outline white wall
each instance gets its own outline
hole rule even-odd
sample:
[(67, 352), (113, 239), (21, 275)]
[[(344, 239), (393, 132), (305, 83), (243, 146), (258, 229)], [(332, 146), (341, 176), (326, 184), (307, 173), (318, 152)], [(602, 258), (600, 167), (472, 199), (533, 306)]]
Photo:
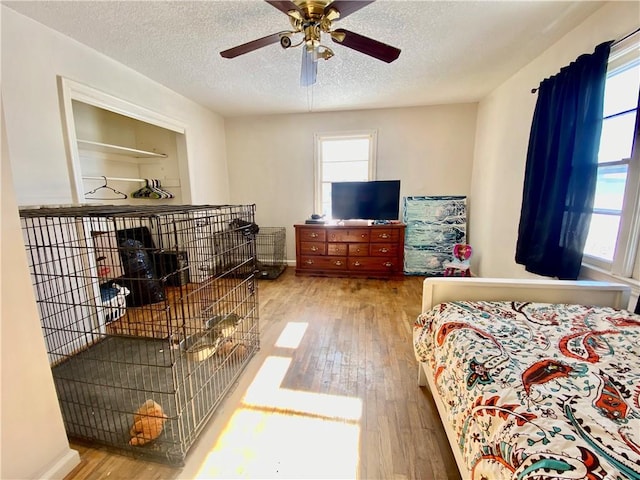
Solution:
[(169, 117), (186, 126), (186, 137), (189, 159), (187, 183), (191, 194), (184, 203), (202, 203), (223, 204), (229, 201), (223, 118), (127, 67), (2, 5), (2, 93), (4, 100), (9, 153), (11, 158), (18, 205), (53, 204), (71, 203), (71, 189), (56, 77), (60, 75)]
[(637, 28), (640, 17), (640, 2), (607, 2), (604, 6), (548, 50), (512, 77), (480, 102), (478, 113), (476, 140), (471, 197), (474, 209), (470, 224), (470, 234), (474, 248), (474, 256), (480, 275), (494, 277), (534, 277), (515, 262), (515, 250), (520, 212), (528, 139), (536, 98), (531, 92), (543, 79), (556, 73), (583, 53), (592, 53), (596, 45), (605, 41), (620, 38)]
[(0, 424), (1, 434), (0, 479), (63, 478), (79, 461), (79, 454), (69, 447), (47, 358), (32, 286), (29, 276), (6, 146), (5, 125), (2, 121), (1, 202), (0, 298), (2, 298), (0, 323), (2, 380)]
[(391, 109), (232, 118), (226, 120), (227, 148), (231, 197), (233, 203), (257, 203), (256, 219), (260, 226), (287, 226), (287, 258), (295, 261), (295, 241), (293, 224), (302, 223), (314, 212), (314, 134), (374, 129), (378, 131), (377, 160), (377, 179), (401, 179), (401, 195), (470, 195), (477, 104), (452, 105)]
[(1, 269), (2, 319), (1, 457), (0, 478), (62, 478), (79, 460), (77, 453), (69, 448), (54, 388), (28, 271), (17, 211), (18, 205), (71, 203), (71, 186), (65, 148), (56, 76), (61, 75), (172, 118), (186, 126), (187, 151), (191, 162), (187, 169), (191, 203), (229, 203), (229, 195), (223, 118), (120, 64), (1, 5), (2, 89), (3, 114), (2, 161), (2, 255)]

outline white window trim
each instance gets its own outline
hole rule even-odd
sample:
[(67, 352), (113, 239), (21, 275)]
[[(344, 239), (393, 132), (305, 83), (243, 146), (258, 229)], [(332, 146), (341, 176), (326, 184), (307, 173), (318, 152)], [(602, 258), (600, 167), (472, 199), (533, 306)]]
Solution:
[[(616, 252), (614, 254), (614, 260), (611, 266), (611, 273), (625, 277), (634, 277), (638, 278), (637, 271), (640, 261), (638, 247), (640, 240), (640, 181), (635, 182), (628, 183), (623, 202), (623, 214), (621, 220), (620, 230), (618, 236)], [(629, 163), (628, 174), (629, 178), (633, 178), (640, 179), (640, 139), (636, 134), (634, 153)], [(640, 117), (640, 111), (636, 114)]]
[(586, 279), (596, 281), (612, 282), (627, 285), (631, 288), (631, 296), (629, 305), (629, 309), (633, 310), (636, 300), (640, 295), (640, 281), (632, 278), (623, 277), (615, 275), (610, 272), (597, 267), (593, 265), (583, 264), (580, 274), (579, 279)]
[(369, 138), (369, 165), (368, 180), (376, 180), (377, 136), (377, 130), (359, 130), (357, 131), (349, 131), (318, 133), (314, 134), (314, 141), (315, 145), (314, 152), (314, 212), (322, 212), (322, 166), (321, 143), (324, 140), (331, 140), (361, 138)]
[[(640, 293), (640, 181), (628, 183), (623, 202), (621, 221), (613, 262), (607, 262), (588, 255), (584, 256), (580, 277), (596, 280), (607, 281), (612, 281), (629, 285), (632, 289), (633, 296), (637, 297)], [(614, 64), (631, 50), (637, 48), (639, 32), (620, 42), (608, 61)], [(640, 133), (636, 130), (635, 146), (628, 164), (628, 178), (640, 178)], [(636, 122), (640, 122), (640, 118), (636, 118)], [(640, 116), (640, 110), (637, 115)]]

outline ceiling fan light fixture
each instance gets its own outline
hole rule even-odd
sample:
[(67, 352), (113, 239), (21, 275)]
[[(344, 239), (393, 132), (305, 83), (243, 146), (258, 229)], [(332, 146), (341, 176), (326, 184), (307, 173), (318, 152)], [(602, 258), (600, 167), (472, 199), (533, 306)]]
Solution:
[(304, 19), (302, 15), (299, 10), (292, 9), (288, 11), (287, 12), (287, 16), (288, 14), (292, 21), (295, 20), (302, 22)]
[(284, 49), (288, 49), (292, 45), (292, 41), (290, 37), (290, 35), (282, 35), (280, 39), (280, 43), (282, 48)]
[(308, 48), (313, 49), (320, 45), (320, 32), (318, 28), (317, 24), (309, 23), (304, 26), (304, 41)]
[(304, 20), (302, 19), (294, 18), (293, 16), (289, 16), (289, 20), (292, 27), (294, 31), (299, 32), (301, 32), (303, 29)]
[(340, 18), (340, 12), (336, 9), (332, 7), (331, 7), (325, 12), (324, 16), (327, 20), (331, 22)]
[(333, 57), (334, 53), (330, 48), (323, 45), (319, 45), (321, 46), (317, 49), (317, 57), (322, 59), (327, 60)]
[(346, 36), (346, 34), (342, 32), (341, 32), (331, 31), (333, 32), (329, 32), (331, 37), (333, 40), (341, 43), (344, 39)]

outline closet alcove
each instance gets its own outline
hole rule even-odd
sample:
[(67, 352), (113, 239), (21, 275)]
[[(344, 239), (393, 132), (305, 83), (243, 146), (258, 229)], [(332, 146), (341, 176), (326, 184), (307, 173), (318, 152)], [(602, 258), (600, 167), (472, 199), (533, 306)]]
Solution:
[[(66, 131), (73, 202), (80, 204), (108, 204), (125, 205), (164, 204), (185, 204), (190, 202), (190, 195), (185, 187), (188, 183), (188, 162), (184, 127), (174, 120), (143, 107), (65, 78), (60, 77), (59, 81)], [(146, 185), (146, 179), (155, 181), (160, 192), (169, 194), (147, 196), (133, 195)]]

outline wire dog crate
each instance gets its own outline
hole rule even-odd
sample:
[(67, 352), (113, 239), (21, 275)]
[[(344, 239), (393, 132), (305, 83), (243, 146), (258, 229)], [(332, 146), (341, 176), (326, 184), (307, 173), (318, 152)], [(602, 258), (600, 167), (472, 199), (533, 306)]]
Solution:
[(60, 406), (68, 436), (98, 443), (147, 459), (182, 465), (188, 450), (259, 346), (255, 241), (254, 205), (230, 206), (98, 206), (30, 209), (19, 212), (43, 331)]
[(285, 262), (285, 254), (286, 232), (285, 227), (260, 227), (256, 237), (257, 267), (257, 274), (258, 278), (271, 279), (275, 279), (283, 272), (286, 267)]

